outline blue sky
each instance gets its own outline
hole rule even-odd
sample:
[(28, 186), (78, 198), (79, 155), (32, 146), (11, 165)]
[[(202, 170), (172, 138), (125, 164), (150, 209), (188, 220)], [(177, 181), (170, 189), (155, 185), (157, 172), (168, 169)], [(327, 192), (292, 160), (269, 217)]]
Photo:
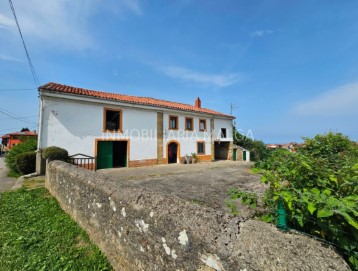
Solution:
[[(106, 0), (47, 0), (13, 0), (18, 19), (40, 83), (44, 84), (51, 81), (80, 87), (140, 96), (145, 96), (193, 104), (197, 95), (202, 99), (202, 106), (229, 114), (231, 102), (235, 105), (236, 127), (244, 134), (252, 134), (254, 138), (270, 143), (300, 142), (302, 136), (312, 137), (316, 134), (331, 131), (341, 132), (358, 141), (358, 0), (303, 0), (299, 1), (281, 0), (220, 0)], [(27, 126), (37, 130), (38, 96), (8, 1), (0, 1), (0, 134), (15, 131)], [(1, 112), (5, 112), (18, 118), (14, 119)]]

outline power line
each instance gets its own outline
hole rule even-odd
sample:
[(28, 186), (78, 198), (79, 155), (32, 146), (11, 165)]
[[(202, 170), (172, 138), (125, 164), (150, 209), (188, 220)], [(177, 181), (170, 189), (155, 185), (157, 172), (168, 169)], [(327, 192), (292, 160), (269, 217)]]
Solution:
[(1, 113), (8, 116), (13, 119), (15, 119), (21, 121), (25, 123), (32, 124), (36, 124), (36, 125), (38, 124), (32, 121), (25, 120), (20, 117), (17, 117), (10, 114), (0, 109), (0, 113)]
[[(20, 116), (13, 114), (15, 116), (20, 118), (27, 119), (27, 120), (31, 118), (38, 117), (38, 113), (37, 115), (24, 116)], [(13, 119), (10, 117), (2, 117), (4, 118), (0, 118), (1, 119), (5, 120), (9, 119)], [(7, 112), (8, 113), (10, 114), (11, 113)]]
[(26, 55), (30, 68), (35, 85), (38, 87), (40, 84), (33, 65), (28, 51), (22, 34), (15, 11), (12, 1), (13, 0), (9, 0), (10, 7), (14, 16), (15, 21), (21, 38), (24, 48)]
[(0, 89), (1, 93), (3, 90), (4, 92), (7, 91), (25, 91), (34, 90), (38, 88), (21, 88), (15, 89), (3, 88), (5, 89)]

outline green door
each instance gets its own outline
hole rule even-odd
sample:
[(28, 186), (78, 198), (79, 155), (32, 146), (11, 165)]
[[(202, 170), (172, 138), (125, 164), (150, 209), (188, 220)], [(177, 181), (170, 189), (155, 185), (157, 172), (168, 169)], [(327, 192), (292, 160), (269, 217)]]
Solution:
[(246, 151), (243, 151), (243, 161), (246, 161)]
[(97, 152), (97, 169), (112, 168), (113, 168), (113, 142), (109, 141), (98, 141)]
[(237, 149), (233, 149), (233, 161), (236, 161), (237, 160), (237, 156), (236, 158), (237, 154)]

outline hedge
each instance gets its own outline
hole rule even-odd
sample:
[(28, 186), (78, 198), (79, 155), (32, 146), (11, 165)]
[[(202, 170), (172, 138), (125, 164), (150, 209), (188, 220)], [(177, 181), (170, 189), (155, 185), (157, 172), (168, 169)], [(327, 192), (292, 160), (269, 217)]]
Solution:
[(43, 150), (42, 154), (43, 158), (48, 159), (51, 161), (56, 160), (58, 160), (67, 161), (68, 157), (68, 151), (62, 148), (54, 146), (51, 146), (44, 149)]
[(35, 172), (36, 166), (36, 153), (33, 151), (29, 151), (31, 152), (27, 152), (19, 154), (15, 157), (15, 162), (18, 173), (19, 172), (23, 174), (27, 174)]
[(17, 168), (16, 166), (15, 157), (19, 155), (20, 154), (32, 151), (35, 151), (37, 148), (37, 140), (31, 139), (25, 140), (27, 141), (22, 142), (17, 145), (13, 146), (8, 152), (5, 157), (5, 162), (11, 173), (20, 173)]

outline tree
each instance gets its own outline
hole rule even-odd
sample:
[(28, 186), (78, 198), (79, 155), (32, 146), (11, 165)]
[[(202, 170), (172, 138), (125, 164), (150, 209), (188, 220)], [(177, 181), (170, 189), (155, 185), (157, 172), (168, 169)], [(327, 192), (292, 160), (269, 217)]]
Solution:
[(21, 131), (22, 132), (30, 131), (29, 128), (25, 127), (26, 128), (22, 128)]
[(259, 140), (254, 140), (245, 136), (240, 133), (234, 128), (233, 132), (234, 144), (242, 147), (250, 151), (250, 159), (253, 161), (260, 161), (266, 158), (270, 151), (267, 148), (264, 142)]

